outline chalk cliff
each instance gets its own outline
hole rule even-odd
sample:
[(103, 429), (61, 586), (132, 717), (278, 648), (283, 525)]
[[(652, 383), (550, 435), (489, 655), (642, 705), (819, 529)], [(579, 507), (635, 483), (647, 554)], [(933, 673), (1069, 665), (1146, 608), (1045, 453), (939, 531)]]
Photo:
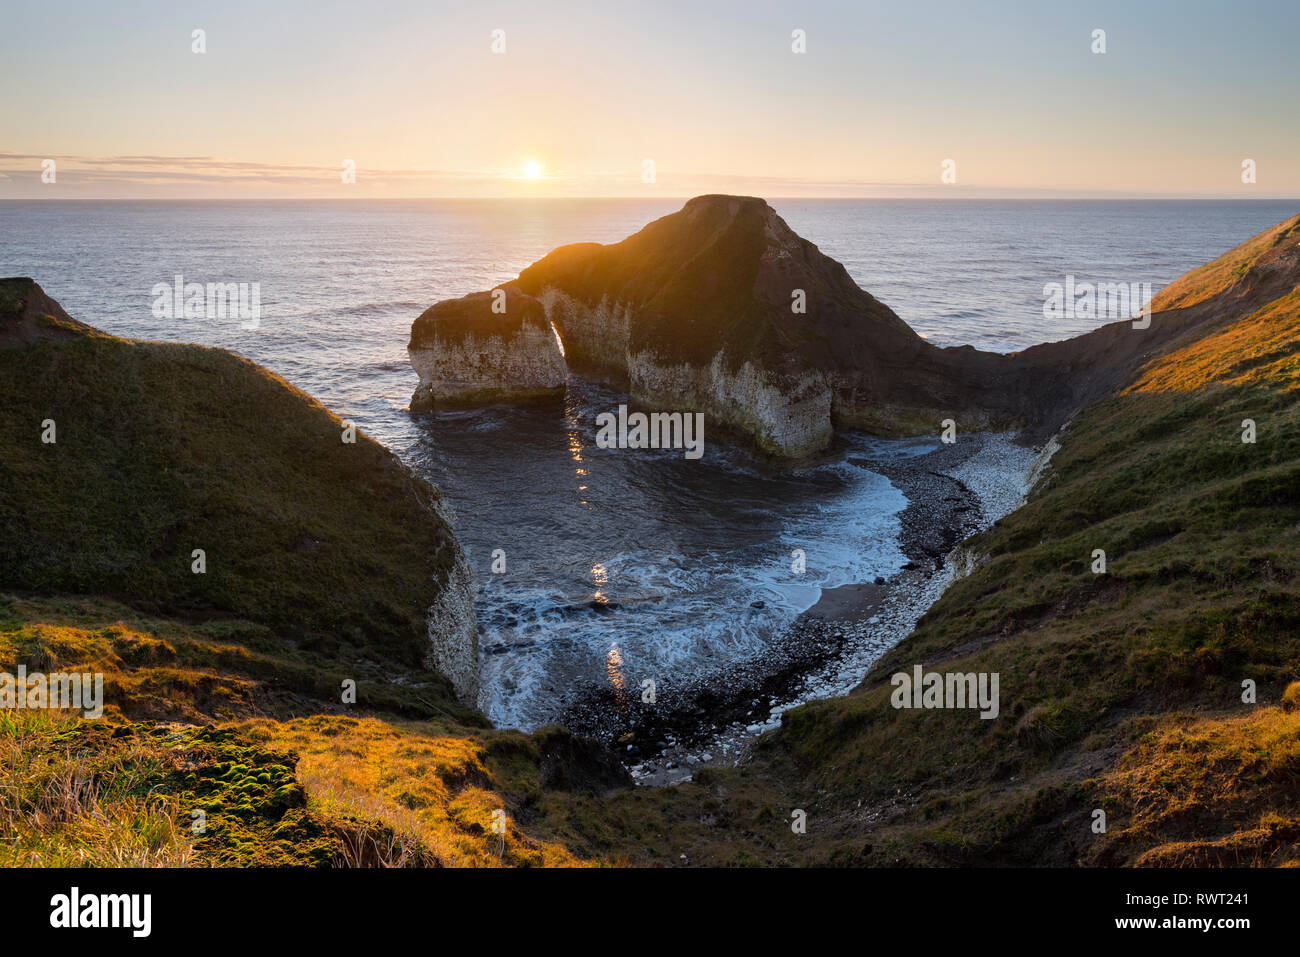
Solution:
[[(843, 266), (800, 237), (760, 198), (710, 195), (691, 199), (681, 211), (657, 220), (624, 241), (610, 245), (584, 243), (558, 248), (502, 287), (517, 315), (457, 324), (456, 352), (437, 333), (437, 320), (467, 313), (466, 300), (438, 304), (417, 320), (412, 332), (412, 363), (421, 377), (413, 408), (444, 392), (468, 397), (514, 390), (525, 396), (537, 386), (523, 366), (547, 368), (542, 334), (529, 340), (529, 363), (520, 362), (524, 339), (515, 329), (543, 327), (535, 303), (561, 336), (566, 364), (577, 372), (625, 387), (634, 400), (652, 407), (702, 411), (777, 456), (800, 457), (825, 447), (837, 426), (860, 427), (886, 434), (937, 431), (942, 418), (957, 417), (966, 428), (1018, 422), (1022, 411), (989, 383), (1006, 367), (1006, 357), (934, 347), (915, 333), (891, 310), (855, 284)], [(452, 359), (469, 354), (472, 361), (451, 368)]]
[(567, 370), (542, 303), (510, 287), (438, 303), (426, 310), (414, 323), (408, 349), (409, 359), (421, 382), (410, 403), (414, 410), (563, 395)]

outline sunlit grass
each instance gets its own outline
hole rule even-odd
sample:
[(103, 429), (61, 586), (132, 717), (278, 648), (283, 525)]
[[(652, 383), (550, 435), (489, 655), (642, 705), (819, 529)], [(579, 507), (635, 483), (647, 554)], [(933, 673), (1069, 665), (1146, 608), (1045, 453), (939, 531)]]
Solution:
[[(306, 787), (309, 809), (326, 819), (360, 817), (381, 823), (431, 854), (440, 866), (573, 866), (583, 860), (557, 843), (533, 839), (518, 826), (490, 770), (485, 741), (425, 722), (405, 722), (318, 715), (285, 722), (254, 721), (242, 726), (249, 738), (299, 754), (298, 777)], [(504, 835), (493, 830), (498, 820), (504, 821)]]
[(1103, 804), (1112, 813), (1105, 842), (1142, 849), (1136, 865), (1229, 866), (1264, 866), (1300, 861), (1300, 713), (1276, 707), (1263, 707), (1238, 717), (1167, 719), (1141, 739), (1100, 782)]
[(1162, 289), (1152, 300), (1151, 307), (1153, 311), (1187, 308), (1202, 303), (1229, 289), (1247, 275), (1261, 255), (1280, 245), (1295, 241), (1300, 234), (1300, 216), (1294, 216), (1251, 239), (1210, 262), (1189, 272)]
[(44, 711), (0, 711), (0, 867), (176, 867), (189, 865), (194, 859), (192, 840), (176, 796), (150, 793), (150, 783), (159, 772), (158, 757), (141, 746), (126, 746), (108, 766), (89, 767), (72, 743), (59, 740), (79, 722), (77, 718)]
[(1240, 385), (1266, 384), (1273, 388), (1292, 390), (1300, 387), (1300, 288), (1221, 331), (1207, 336), (1155, 360), (1145, 367), (1128, 392), (1188, 392), (1205, 388), (1213, 384)]

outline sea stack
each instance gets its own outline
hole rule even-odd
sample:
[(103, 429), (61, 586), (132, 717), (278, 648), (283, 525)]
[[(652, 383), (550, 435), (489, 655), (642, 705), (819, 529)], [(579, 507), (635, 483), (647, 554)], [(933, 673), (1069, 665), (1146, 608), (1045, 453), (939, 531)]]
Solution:
[(413, 411), (560, 396), (565, 391), (566, 369), (554, 331), (540, 302), (510, 286), (438, 303), (426, 310), (413, 324), (408, 350), (411, 364), (421, 379), (410, 405)]
[[(435, 305), (414, 322), (411, 344), (412, 365), (422, 377), (411, 407), (422, 408), (444, 401), (495, 401), (562, 387), (561, 368), (624, 388), (635, 403), (672, 411), (699, 411), (779, 458), (800, 458), (826, 447), (836, 427), (855, 427), (886, 435), (938, 432), (942, 418), (961, 418), (963, 427), (1011, 426), (1021, 420), (1019, 405), (992, 384), (1008, 367), (1005, 357), (964, 349), (944, 350), (927, 343), (882, 303), (856, 285), (843, 266), (794, 233), (764, 200), (751, 197), (706, 195), (613, 245), (585, 243), (560, 247), (495, 291)], [(504, 297), (504, 314), (490, 312), (494, 294), (499, 307)]]

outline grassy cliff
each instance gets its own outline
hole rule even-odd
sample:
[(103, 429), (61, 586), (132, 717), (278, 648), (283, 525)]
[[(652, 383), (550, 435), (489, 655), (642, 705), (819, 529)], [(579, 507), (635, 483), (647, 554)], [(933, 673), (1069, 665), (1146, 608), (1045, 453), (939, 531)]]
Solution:
[[(228, 615), (270, 624), (299, 645), (339, 657), (377, 655), (417, 663), (427, 651), (426, 612), (438, 590), (450, 586), (459, 546), (438, 513), (439, 492), (413, 476), (392, 454), (363, 434), (344, 442), (344, 422), (284, 380), (228, 352), (205, 347), (130, 341), (89, 331), (69, 335), (67, 316), (30, 281), (7, 280), (0, 289), (0, 324), (35, 338), (0, 349), (0, 526), (0, 582), (13, 589), (114, 597), (142, 610), (194, 618)], [(202, 573), (195, 572), (195, 549), (204, 552)]]
[[(120, 340), (74, 321), (30, 280), (0, 280), (0, 671), (101, 673), (106, 711), (102, 720), (40, 710), (0, 710), (0, 864), (238, 865), (406, 864), (459, 865), (574, 863), (581, 860), (563, 847), (534, 840), (515, 821), (547, 789), (622, 784), (618, 769), (556, 729), (534, 736), (495, 731), (429, 663), (429, 608), (456, 609), (460, 550), (439, 509), (439, 493), (362, 433), (344, 442), (345, 423), (275, 375), (221, 349)], [(454, 638), (465, 622), (438, 622), (433, 627)], [(508, 824), (503, 836), (492, 829), (498, 810)], [(345, 682), (356, 682), (355, 702), (344, 700)], [(203, 549), (205, 568), (196, 572), (194, 549)]]

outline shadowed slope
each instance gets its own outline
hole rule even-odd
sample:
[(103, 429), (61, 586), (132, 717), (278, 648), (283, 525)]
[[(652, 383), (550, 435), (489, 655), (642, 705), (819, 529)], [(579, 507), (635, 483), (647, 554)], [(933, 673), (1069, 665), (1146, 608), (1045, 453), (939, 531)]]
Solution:
[[(394, 455), (361, 433), (344, 442), (344, 423), (312, 398), (247, 360), (218, 349), (127, 340), (105, 335), (72, 320), (30, 280), (0, 280), (0, 445), (0, 587), (44, 594), (92, 594), (123, 600), (144, 611), (201, 618), (228, 614), (268, 623), (304, 646), (327, 652), (357, 651), (410, 664), (430, 659), (471, 703), (476, 693), (476, 639), (468, 567), (440, 510), (440, 492), (411, 473)], [(195, 550), (203, 550), (204, 571), (194, 571)]]

